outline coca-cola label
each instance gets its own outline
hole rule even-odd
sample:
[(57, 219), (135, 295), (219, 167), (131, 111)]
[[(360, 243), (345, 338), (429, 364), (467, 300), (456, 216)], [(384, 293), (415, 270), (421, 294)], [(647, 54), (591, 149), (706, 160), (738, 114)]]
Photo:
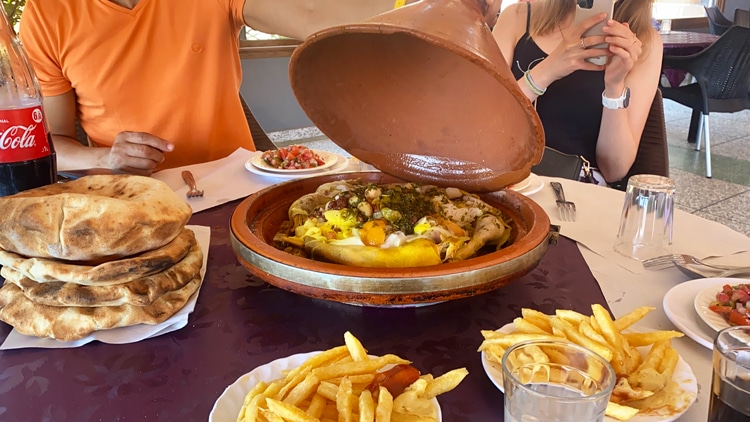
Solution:
[(18, 162), (36, 159), (48, 156), (51, 152), (44, 123), (41, 106), (25, 108), (0, 110), (0, 163)]

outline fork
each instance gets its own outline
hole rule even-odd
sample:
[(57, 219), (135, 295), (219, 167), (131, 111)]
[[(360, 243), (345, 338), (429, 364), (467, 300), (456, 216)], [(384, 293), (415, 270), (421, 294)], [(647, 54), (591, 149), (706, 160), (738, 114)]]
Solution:
[(198, 197), (202, 197), (204, 193), (203, 190), (198, 190), (193, 174), (189, 171), (186, 170), (182, 172), (182, 177), (184, 181), (185, 181), (189, 188), (188, 192), (185, 194), (189, 198)]
[(574, 203), (565, 199), (565, 197), (562, 185), (558, 182), (551, 182), (550, 184), (554, 191), (557, 199), (556, 202), (558, 210), (561, 220), (566, 221), (576, 221), (576, 207)]
[(684, 254), (670, 254), (648, 259), (643, 262), (643, 267), (647, 269), (659, 269), (673, 265), (697, 265), (706, 267), (721, 271), (733, 271), (746, 269), (749, 267), (743, 266), (731, 266), (710, 264), (700, 260), (692, 255)]

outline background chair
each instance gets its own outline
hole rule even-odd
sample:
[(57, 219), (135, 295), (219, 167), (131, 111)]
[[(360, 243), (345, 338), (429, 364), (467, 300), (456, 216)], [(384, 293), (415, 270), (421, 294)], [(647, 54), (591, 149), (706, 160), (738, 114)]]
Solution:
[(664, 56), (663, 65), (672, 68), (684, 70), (692, 74), (696, 82), (678, 87), (662, 87), (663, 96), (693, 109), (693, 116), (700, 112), (696, 143), (696, 151), (701, 149), (701, 140), (705, 139), (706, 159), (706, 177), (711, 177), (709, 112), (735, 112), (750, 108), (750, 97), (748, 93), (750, 89), (750, 28), (733, 26), (710, 46), (700, 52), (690, 56)]
[(611, 187), (624, 191), (627, 187), (627, 183), (630, 177), (637, 174), (654, 174), (669, 177), (669, 161), (666, 128), (663, 106), (663, 100), (661, 92), (658, 88), (651, 106), (641, 138), (639, 146), (635, 160), (628, 173), (621, 181), (610, 184)]
[(734, 24), (743, 27), (750, 28), (750, 10), (740, 9), (736, 9), (734, 15)]
[(273, 143), (255, 117), (250, 108), (242, 96), (240, 94), (240, 98), (247, 122), (250, 128), (254, 144), (257, 151), (264, 151), (277, 149), (276, 145)]
[(727, 29), (733, 25), (732, 21), (726, 18), (718, 7), (708, 7), (704, 6), (705, 11), (707, 16), (709, 25), (709, 29), (712, 34), (718, 35), (722, 35)]

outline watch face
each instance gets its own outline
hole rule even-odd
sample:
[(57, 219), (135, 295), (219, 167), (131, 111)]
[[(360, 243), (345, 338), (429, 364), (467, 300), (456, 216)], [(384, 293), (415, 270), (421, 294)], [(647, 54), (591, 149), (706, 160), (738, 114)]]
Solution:
[(627, 108), (629, 105), (630, 95), (630, 91), (629, 87), (626, 87), (623, 95), (624, 97), (622, 104), (623, 108)]

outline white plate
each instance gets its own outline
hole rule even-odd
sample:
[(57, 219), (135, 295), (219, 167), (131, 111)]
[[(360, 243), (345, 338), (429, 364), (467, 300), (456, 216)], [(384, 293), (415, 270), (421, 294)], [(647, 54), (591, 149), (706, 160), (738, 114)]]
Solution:
[(306, 177), (310, 177), (339, 172), (347, 168), (349, 164), (349, 160), (342, 155), (334, 154), (336, 157), (336, 165), (322, 170), (301, 172), (279, 173), (274, 173), (265, 171), (258, 168), (252, 163), (253, 158), (249, 159), (245, 164), (245, 168), (252, 173), (266, 177), (277, 179), (294, 179)]
[[(697, 380), (691, 368), (684, 359), (680, 356), (672, 377), (689, 396), (685, 398), (686, 401), (682, 403), (684, 408), (683, 411), (677, 414), (667, 416), (653, 415), (637, 415), (628, 421), (631, 422), (667, 422), (676, 420), (691, 406), (697, 397), (698, 389)], [(488, 359), (483, 351), (481, 354), (482, 365), (487, 375), (493, 384), (502, 392), (504, 392), (503, 381), (503, 375), (501, 365)], [(514, 331), (515, 327), (513, 323), (509, 323), (497, 330), (504, 333), (510, 333)], [(605, 422), (618, 422), (615, 418), (605, 417)], [(645, 347), (639, 348), (639, 350), (644, 356), (647, 351)]]
[[(209, 415), (209, 422), (235, 422), (244, 402), (244, 399), (248, 392), (260, 381), (270, 382), (282, 376), (282, 371), (288, 370), (297, 367), (314, 355), (321, 353), (320, 351), (306, 353), (293, 355), (275, 360), (269, 363), (259, 366), (238, 378), (234, 383), (228, 386), (216, 401)], [(441, 409), (436, 399), (431, 399), (437, 410), (438, 418), (438, 422), (442, 421)]]
[(537, 175), (532, 172), (528, 178), (528, 185), (521, 189), (515, 189), (512, 187), (510, 188), (524, 195), (528, 196), (538, 192), (544, 187), (544, 181)]
[(531, 173), (528, 177), (517, 183), (509, 186), (507, 187), (517, 192), (526, 188), (530, 185), (531, 177)]
[(318, 155), (324, 162), (324, 164), (313, 168), (295, 169), (283, 169), (274, 167), (268, 164), (262, 159), (263, 151), (256, 151), (250, 159), (250, 164), (259, 170), (266, 172), (279, 173), (284, 174), (318, 172), (333, 166), (338, 162), (338, 155), (331, 152), (319, 150), (312, 150), (312, 152)]
[(706, 278), (692, 280), (678, 284), (669, 290), (663, 298), (663, 308), (670, 321), (683, 333), (701, 345), (709, 349), (713, 349), (713, 340), (716, 333), (713, 329), (705, 324), (696, 311), (694, 304), (696, 296), (710, 287), (719, 288), (725, 284), (736, 284), (747, 283), (747, 279), (719, 278)]
[(719, 331), (730, 326), (726, 319), (720, 314), (709, 309), (709, 305), (716, 300), (716, 296), (721, 290), (721, 286), (713, 286), (703, 290), (695, 296), (694, 303), (694, 308), (698, 315), (704, 323), (716, 331)]

